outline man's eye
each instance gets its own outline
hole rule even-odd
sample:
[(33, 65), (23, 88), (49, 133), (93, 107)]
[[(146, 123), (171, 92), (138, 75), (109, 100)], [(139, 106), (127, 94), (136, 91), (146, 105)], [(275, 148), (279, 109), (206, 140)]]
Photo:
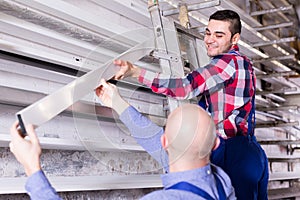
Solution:
[(211, 34), (212, 33), (206, 32), (205, 31), (205, 35), (210, 36)]
[(222, 38), (224, 36), (222, 35), (216, 35), (217, 38)]

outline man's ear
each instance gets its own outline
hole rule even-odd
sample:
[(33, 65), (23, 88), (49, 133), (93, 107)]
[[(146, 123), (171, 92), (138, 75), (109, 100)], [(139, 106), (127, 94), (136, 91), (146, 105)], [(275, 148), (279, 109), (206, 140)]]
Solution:
[(162, 146), (166, 151), (168, 144), (168, 140), (166, 136), (166, 134), (163, 134), (161, 137), (161, 142)]
[(238, 42), (240, 38), (240, 34), (238, 33), (237, 33), (233, 35), (231, 39), (231, 43), (234, 45), (236, 45)]
[(212, 150), (216, 150), (219, 146), (220, 145), (220, 141), (219, 137), (216, 137), (214, 146)]

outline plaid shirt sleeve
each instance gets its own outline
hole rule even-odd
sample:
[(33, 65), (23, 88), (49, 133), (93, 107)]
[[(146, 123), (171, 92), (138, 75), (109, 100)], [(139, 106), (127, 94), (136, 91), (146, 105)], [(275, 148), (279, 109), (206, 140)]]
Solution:
[(174, 77), (167, 75), (153, 72), (142, 69), (141, 74), (138, 79), (140, 83), (144, 84), (151, 88), (153, 92), (158, 93), (164, 94), (171, 97), (178, 99), (189, 99), (204, 93), (205, 92), (211, 93), (216, 91), (223, 87), (227, 81), (229, 81), (234, 78), (235, 72), (236, 70), (234, 60), (232, 55), (228, 54), (217, 56), (211, 61), (211, 63), (203, 68), (199, 68), (191, 72), (185, 76), (180, 78)]

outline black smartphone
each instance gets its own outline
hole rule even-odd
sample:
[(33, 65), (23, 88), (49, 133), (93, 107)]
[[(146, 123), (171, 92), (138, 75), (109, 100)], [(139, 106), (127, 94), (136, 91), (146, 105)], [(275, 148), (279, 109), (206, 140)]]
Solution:
[(17, 114), (17, 118), (19, 122), (20, 132), (21, 130), (21, 136), (25, 137), (27, 134), (24, 123), (23, 122), (22, 118), (20, 114)]

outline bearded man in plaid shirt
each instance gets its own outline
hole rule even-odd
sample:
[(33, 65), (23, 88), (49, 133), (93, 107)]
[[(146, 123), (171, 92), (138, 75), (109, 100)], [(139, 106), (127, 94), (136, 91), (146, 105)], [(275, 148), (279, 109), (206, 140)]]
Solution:
[(163, 94), (178, 99), (188, 99), (202, 95), (201, 105), (210, 113), (216, 125), (217, 133), (219, 135), (221, 144), (219, 148), (212, 153), (211, 158), (211, 162), (221, 167), (230, 177), (238, 199), (246, 200), (261, 199), (267, 199), (268, 169), (268, 161), (265, 153), (261, 147), (257, 142), (252, 127), (252, 115), (255, 109), (254, 104), (256, 76), (255, 77), (252, 65), (249, 59), (239, 53), (239, 48), (237, 44), (240, 38), (241, 28), (241, 23), (239, 15), (235, 12), (230, 10), (224, 10), (216, 12), (210, 16), (204, 39), (208, 55), (211, 59), (210, 63), (203, 67), (199, 68), (180, 78), (171, 76), (166, 74), (155, 73), (138, 67), (127, 61), (117, 60), (113, 64), (120, 66), (120, 71), (116, 73), (115, 79), (120, 79), (128, 77), (136, 77), (138, 81), (150, 87), (154, 92)]

